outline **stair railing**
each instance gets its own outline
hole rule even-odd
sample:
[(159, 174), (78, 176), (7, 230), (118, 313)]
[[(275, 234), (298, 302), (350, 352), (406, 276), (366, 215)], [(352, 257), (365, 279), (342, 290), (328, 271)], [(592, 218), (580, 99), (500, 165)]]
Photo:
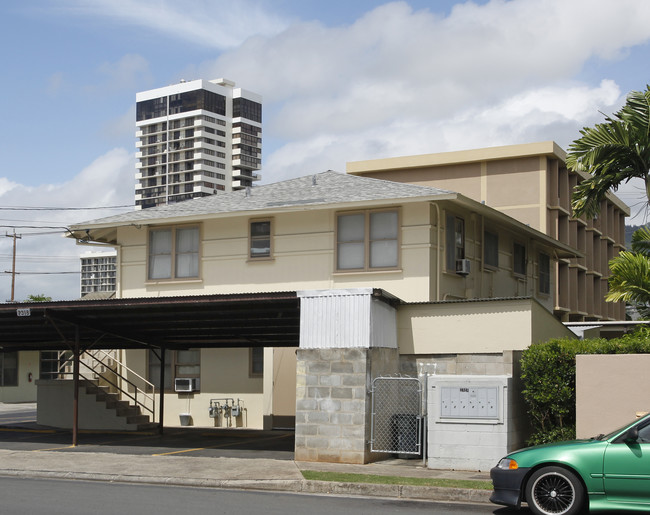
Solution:
[[(102, 379), (118, 390), (122, 396), (133, 400), (136, 405), (151, 415), (151, 419), (155, 424), (155, 399), (153, 394), (155, 391), (155, 386), (149, 381), (130, 368), (103, 349), (95, 349), (92, 353), (88, 352), (84, 353), (91, 357), (95, 366), (93, 367), (82, 361), (83, 364)], [(133, 393), (130, 392), (120, 384), (116, 384), (104, 374), (96, 370), (97, 363), (103, 366), (108, 370), (113, 371), (120, 380), (116, 383), (125, 382), (133, 388)], [(127, 374), (134, 376), (145, 385), (145, 389), (139, 388), (136, 383), (128, 378)], [(113, 367), (106, 363), (96, 354), (101, 353), (104, 357), (112, 360), (116, 363), (117, 367)], [(147, 389), (153, 393), (149, 394), (146, 390)]]
[[(137, 373), (102, 349), (95, 349), (92, 353), (87, 351), (80, 356), (80, 364), (87, 368), (93, 374), (112, 386), (124, 397), (133, 400), (136, 406), (140, 407), (142, 411), (150, 414), (152, 422), (156, 423), (155, 404), (155, 398), (153, 394), (155, 391), (155, 385)], [(71, 375), (70, 366), (72, 362), (71, 355), (59, 368), (61, 376)], [(151, 394), (139, 387), (124, 374), (123, 370), (134, 376), (145, 384), (145, 388), (151, 390)], [(98, 365), (102, 365), (105, 369), (114, 373), (120, 380), (115, 382), (108, 378), (104, 372), (97, 370)], [(109, 359), (113, 360), (118, 366), (112, 366), (103, 361), (97, 354), (100, 352)], [(84, 354), (91, 358), (92, 366), (82, 359)], [(91, 383), (93, 379), (86, 377), (80, 370), (80, 377)], [(128, 386), (125, 388), (120, 384), (125, 382), (132, 387), (133, 392), (128, 392)]]

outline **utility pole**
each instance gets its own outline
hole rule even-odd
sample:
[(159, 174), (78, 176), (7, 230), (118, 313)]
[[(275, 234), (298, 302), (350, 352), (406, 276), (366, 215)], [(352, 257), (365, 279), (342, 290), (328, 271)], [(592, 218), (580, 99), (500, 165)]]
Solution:
[(14, 228), (13, 234), (6, 233), (6, 237), (13, 238), (13, 247), (12, 264), (12, 268), (11, 275), (12, 273), (11, 293), (11, 297), (10, 302), (14, 302), (15, 292), (15, 286), (16, 264), (16, 243), (17, 239), (21, 239), (23, 237), (16, 234)]

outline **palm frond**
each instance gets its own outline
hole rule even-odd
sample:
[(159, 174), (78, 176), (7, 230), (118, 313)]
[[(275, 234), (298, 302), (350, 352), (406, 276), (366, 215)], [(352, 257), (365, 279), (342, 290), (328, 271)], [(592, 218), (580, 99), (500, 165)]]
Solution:
[(647, 182), (650, 172), (650, 86), (646, 86), (646, 92), (631, 92), (625, 105), (611, 117), (606, 117), (604, 122), (589, 128), (583, 128), (580, 132), (581, 136), (569, 146), (566, 163), (568, 168), (575, 171), (586, 171), (592, 176), (580, 183), (574, 190), (572, 197), (572, 205), (574, 216), (584, 216), (592, 217), (598, 214), (601, 201), (608, 191), (616, 191), (619, 185), (633, 178), (640, 178)]
[(626, 301), (644, 305), (650, 305), (650, 258), (642, 254), (637, 254), (627, 251), (623, 251), (615, 258), (611, 260), (609, 264), (611, 273), (609, 280), (609, 291), (605, 297), (608, 302)]
[(650, 257), (650, 226), (643, 226), (638, 229), (633, 233), (631, 243), (631, 248), (632, 252), (644, 255)]

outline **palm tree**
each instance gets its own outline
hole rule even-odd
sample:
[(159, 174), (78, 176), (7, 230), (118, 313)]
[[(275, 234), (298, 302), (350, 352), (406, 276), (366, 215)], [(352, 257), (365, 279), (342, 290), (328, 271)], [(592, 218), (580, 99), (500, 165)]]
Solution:
[(647, 225), (638, 229), (632, 236), (632, 251), (623, 251), (616, 257), (609, 262), (610, 271), (609, 284), (609, 290), (605, 298), (609, 302), (624, 301), (634, 305), (642, 316), (646, 319), (650, 314), (650, 229)]
[(611, 117), (606, 116), (605, 121), (590, 128), (583, 128), (580, 132), (582, 136), (571, 144), (568, 151), (566, 163), (571, 170), (588, 172), (590, 176), (575, 187), (572, 197), (572, 205), (574, 216), (584, 215), (591, 218), (598, 214), (601, 201), (608, 191), (617, 189), (619, 185), (633, 178), (644, 179), (648, 203), (650, 203), (650, 86), (646, 85), (646, 91), (633, 91), (628, 95), (625, 106)]

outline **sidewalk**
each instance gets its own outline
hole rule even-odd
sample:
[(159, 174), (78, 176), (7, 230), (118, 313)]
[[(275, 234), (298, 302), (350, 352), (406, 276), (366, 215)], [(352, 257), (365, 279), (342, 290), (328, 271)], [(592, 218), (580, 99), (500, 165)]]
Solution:
[(286, 460), (155, 456), (83, 452), (65, 453), (53, 451), (17, 451), (0, 449), (0, 475), (9, 476), (123, 482), (237, 489), (266, 490), (289, 492), (374, 496), (392, 498), (426, 500), (476, 502), (487, 503), (491, 492), (486, 490), (479, 490), (433, 487), (312, 481), (304, 480), (300, 470), (311, 470), (416, 477), (490, 480), (486, 473), (454, 471), (438, 471), (416, 466), (390, 463), (380, 463), (361, 465), (298, 462)]
[[(363, 465), (308, 462), (297, 462), (290, 459), (278, 459), (251, 457), (214, 457), (158, 455), (117, 452), (87, 452), (78, 447), (72, 452), (44, 449), (20, 450), (0, 447), (0, 476), (5, 476), (160, 484), (169, 485), (326, 494), (371, 496), (389, 498), (420, 500), (454, 501), (488, 503), (491, 490), (486, 490), (381, 484), (349, 483), (305, 480), (301, 470), (409, 477), (481, 480), (489, 481), (489, 474), (485, 472), (434, 470), (425, 468), (421, 459), (415, 460), (394, 459)], [(13, 422), (10, 429), (32, 431), (40, 427), (31, 422), (17, 422), (10, 418), (16, 413), (36, 407), (28, 404), (16, 405), (0, 403), (0, 422)]]

